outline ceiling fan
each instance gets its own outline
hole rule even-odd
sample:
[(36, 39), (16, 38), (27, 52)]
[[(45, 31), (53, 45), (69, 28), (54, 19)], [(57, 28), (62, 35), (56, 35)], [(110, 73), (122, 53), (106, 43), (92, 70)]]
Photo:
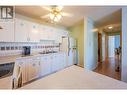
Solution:
[(62, 11), (63, 7), (64, 6), (59, 6), (56, 5), (52, 6), (46, 6), (48, 7), (44, 6), (42, 8), (50, 12), (49, 14), (42, 16), (40, 17), (43, 18), (49, 18), (53, 24), (54, 23), (59, 22), (63, 16), (72, 17), (73, 15)]

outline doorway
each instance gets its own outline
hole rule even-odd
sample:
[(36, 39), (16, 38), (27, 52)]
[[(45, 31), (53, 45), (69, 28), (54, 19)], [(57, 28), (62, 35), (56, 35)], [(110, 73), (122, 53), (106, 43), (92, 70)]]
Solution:
[(98, 66), (94, 71), (101, 74), (114, 78), (118, 80), (121, 80), (121, 76), (120, 63), (121, 62), (120, 59), (120, 50), (118, 49), (122, 48), (120, 46), (120, 42), (122, 42), (120, 37), (121, 33), (120, 32), (118, 33), (108, 33), (104, 32), (102, 33), (98, 33)]

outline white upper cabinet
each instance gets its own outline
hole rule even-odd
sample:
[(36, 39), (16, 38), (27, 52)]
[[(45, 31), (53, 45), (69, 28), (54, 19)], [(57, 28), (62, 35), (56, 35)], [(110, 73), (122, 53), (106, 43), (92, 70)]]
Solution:
[(40, 25), (39, 28), (39, 36), (40, 40), (52, 40), (51, 38), (51, 34), (50, 31), (51, 33), (51, 28), (47, 26)]
[(39, 40), (39, 33), (38, 24), (34, 23), (24, 20), (20, 19), (16, 19), (15, 22), (15, 42), (38, 42)]
[(18, 19), (16, 19), (15, 22), (15, 42), (27, 42), (29, 40), (28, 35), (29, 31), (28, 33), (29, 30), (28, 29), (28, 22), (24, 20)]
[(39, 25), (39, 39), (42, 40), (46, 40), (46, 37), (45, 26), (41, 25)]
[(3, 42), (40, 42), (40, 40), (53, 40), (57, 43), (61, 43), (62, 41), (62, 36), (67, 36), (68, 34), (68, 32), (62, 29), (59, 29), (54, 27), (43, 25), (42, 25), (35, 23), (25, 20), (17, 18), (15, 19), (15, 23), (13, 22), (0, 23), (0, 27), (1, 25), (2, 29), (0, 29), (0, 41)]
[(39, 42), (40, 38), (39, 40), (39, 25), (36, 23), (29, 22), (28, 27), (29, 34), (28, 38), (29, 36), (29, 41), (32, 42)]
[(14, 22), (0, 22), (0, 27), (2, 27), (2, 29), (0, 29), (0, 42), (14, 42)]
[(40, 25), (39, 28), (39, 36), (40, 40), (53, 40), (57, 43), (61, 43), (62, 41), (62, 36), (64, 36), (68, 34), (64, 32), (63, 34), (63, 30), (62, 30), (55, 28), (47, 26), (44, 26)]

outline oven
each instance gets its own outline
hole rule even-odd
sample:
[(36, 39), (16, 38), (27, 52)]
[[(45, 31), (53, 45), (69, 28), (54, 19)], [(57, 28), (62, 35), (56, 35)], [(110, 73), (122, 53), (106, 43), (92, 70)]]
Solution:
[(8, 62), (10, 63), (6, 63), (0, 64), (0, 79), (3, 78), (10, 76), (13, 74), (14, 64), (16, 62)]

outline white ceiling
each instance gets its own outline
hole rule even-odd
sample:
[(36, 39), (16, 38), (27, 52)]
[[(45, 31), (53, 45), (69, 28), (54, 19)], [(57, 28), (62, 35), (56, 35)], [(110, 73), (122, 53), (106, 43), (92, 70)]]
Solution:
[[(76, 23), (84, 18), (84, 16), (87, 16), (91, 18), (95, 21), (96, 25), (96, 27), (101, 27), (108, 24), (120, 23), (121, 21), (121, 10), (120, 12), (121, 7), (120, 6), (116, 7), (118, 6), (92, 6), (93, 7), (89, 6), (64, 6), (63, 11), (64, 12), (71, 14), (73, 14), (73, 16), (71, 17), (63, 17), (61, 20), (58, 24), (63, 26), (68, 27), (72, 26)], [(47, 22), (48, 19), (45, 18), (45, 19), (40, 18), (40, 17), (45, 15), (49, 13), (50, 12), (42, 8), (42, 6), (16, 6), (16, 12), (20, 14), (34, 18), (40, 20), (44, 22)]]

